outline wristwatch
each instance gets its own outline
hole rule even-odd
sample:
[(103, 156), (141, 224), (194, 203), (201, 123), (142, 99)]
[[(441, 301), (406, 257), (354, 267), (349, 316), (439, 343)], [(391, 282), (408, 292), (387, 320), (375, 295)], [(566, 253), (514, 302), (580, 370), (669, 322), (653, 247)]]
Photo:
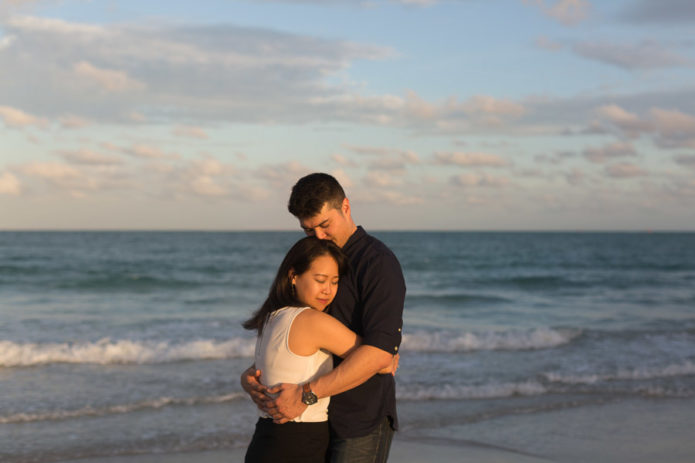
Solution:
[(310, 387), (310, 383), (305, 383), (302, 388), (302, 402), (307, 405), (311, 405), (316, 403), (318, 399), (316, 395), (312, 392)]

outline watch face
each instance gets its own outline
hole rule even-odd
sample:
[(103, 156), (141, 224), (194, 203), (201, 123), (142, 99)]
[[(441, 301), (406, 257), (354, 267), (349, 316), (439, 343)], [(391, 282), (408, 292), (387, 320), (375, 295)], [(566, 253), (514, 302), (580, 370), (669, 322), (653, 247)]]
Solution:
[(303, 392), (302, 395), (302, 402), (307, 405), (311, 405), (316, 403), (317, 401), (317, 397), (313, 392), (309, 391), (310, 392)]

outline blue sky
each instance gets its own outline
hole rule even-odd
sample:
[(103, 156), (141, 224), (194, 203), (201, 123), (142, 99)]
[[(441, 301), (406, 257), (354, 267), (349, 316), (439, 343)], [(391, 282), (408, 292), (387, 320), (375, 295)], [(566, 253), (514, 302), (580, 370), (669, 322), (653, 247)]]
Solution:
[(548, 230), (694, 230), (695, 221), (695, 4), (688, 1), (493, 0), (273, 1), (49, 1), (13, 0), (0, 2), (0, 229), (293, 229), (297, 223), (284, 209), (290, 188), (299, 177), (314, 170), (332, 173), (344, 183), (357, 221), (369, 229)]

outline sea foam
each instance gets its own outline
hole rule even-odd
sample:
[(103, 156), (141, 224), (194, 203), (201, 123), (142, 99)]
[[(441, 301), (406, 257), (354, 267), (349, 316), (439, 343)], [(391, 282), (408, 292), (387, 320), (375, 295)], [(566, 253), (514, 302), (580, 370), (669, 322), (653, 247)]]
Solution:
[(644, 380), (682, 376), (695, 375), (695, 363), (689, 361), (681, 363), (655, 367), (644, 367), (631, 369), (621, 368), (614, 372), (610, 373), (602, 373), (578, 375), (555, 373), (544, 373), (543, 375), (548, 381), (553, 382), (567, 384), (595, 384), (608, 381), (631, 380)]
[(403, 335), (403, 349), (422, 352), (464, 352), (486, 350), (522, 350), (551, 348), (567, 344), (580, 335), (582, 330), (542, 328), (537, 328), (529, 330), (518, 330), (487, 332), (470, 332), (448, 331), (429, 332), (421, 331)]
[(516, 383), (496, 383), (477, 385), (454, 385), (450, 384), (430, 385), (407, 385), (397, 388), (397, 398), (403, 400), (466, 400), (504, 398), (518, 396), (528, 396), (541, 395), (548, 392), (546, 388), (541, 384), (535, 381), (525, 381)]
[(248, 338), (234, 338), (226, 341), (206, 340), (199, 340), (178, 344), (172, 344), (165, 342), (122, 340), (111, 340), (107, 338), (91, 343), (16, 343), (8, 341), (0, 341), (0, 367), (20, 367), (59, 363), (86, 364), (144, 364), (167, 363), (180, 361), (221, 359), (253, 356), (255, 344), (253, 340)]
[(189, 406), (224, 403), (233, 401), (246, 397), (245, 393), (238, 392), (224, 395), (208, 397), (184, 398), (179, 398), (163, 397), (135, 403), (127, 404), (114, 405), (102, 407), (85, 407), (80, 409), (70, 410), (62, 410), (48, 411), (40, 413), (18, 413), (4, 416), (0, 416), (0, 424), (15, 423), (24, 423), (42, 421), (53, 421), (112, 415), (130, 413), (150, 409), (150, 410), (163, 408), (169, 406)]

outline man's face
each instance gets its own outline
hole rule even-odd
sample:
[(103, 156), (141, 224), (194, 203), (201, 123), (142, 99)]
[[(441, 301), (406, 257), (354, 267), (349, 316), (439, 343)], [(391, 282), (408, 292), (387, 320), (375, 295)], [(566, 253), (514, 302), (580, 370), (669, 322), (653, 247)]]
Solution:
[(315, 236), (320, 239), (325, 239), (330, 240), (340, 247), (343, 247), (354, 231), (355, 227), (350, 217), (350, 209), (348, 199), (344, 199), (340, 209), (336, 209), (325, 203), (319, 213), (310, 218), (304, 219), (300, 219), (300, 225), (307, 235), (311, 236)]

